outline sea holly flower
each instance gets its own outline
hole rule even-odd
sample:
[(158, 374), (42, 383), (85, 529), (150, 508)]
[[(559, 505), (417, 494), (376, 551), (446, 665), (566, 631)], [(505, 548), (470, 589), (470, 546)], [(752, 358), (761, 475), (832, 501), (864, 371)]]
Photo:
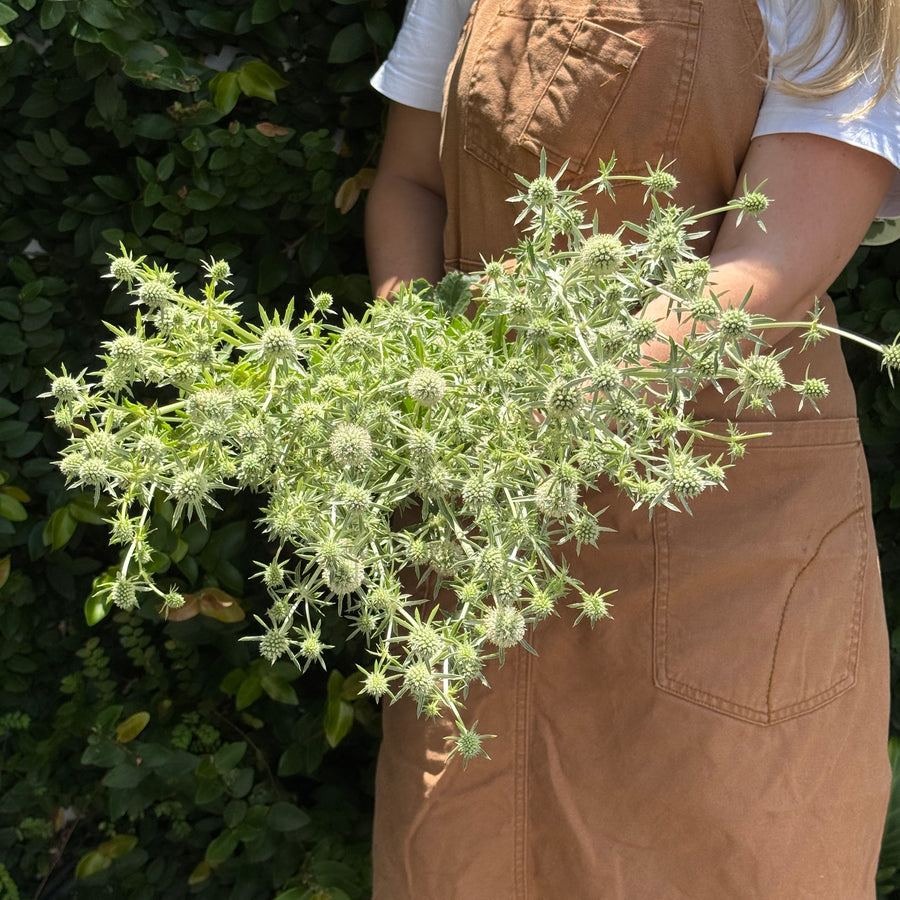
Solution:
[[(643, 174), (619, 175), (611, 159), (582, 191), (570, 188), (542, 154), (537, 178), (519, 178), (522, 240), (499, 260), (486, 261), (482, 272), (402, 286), (391, 301), (376, 300), (362, 315), (328, 323), (334, 300), (327, 292), (245, 322), (229, 286), (230, 267), (220, 259), (203, 262), (197, 288), (181, 287), (177, 273), (124, 250), (111, 259), (108, 279), (127, 290), (137, 307), (133, 327), (112, 326), (95, 373), (48, 373), (52, 417), (70, 434), (58, 464), (69, 485), (91, 490), (122, 556), (116, 574), (100, 588), (115, 606), (132, 610), (149, 598), (163, 617), (185, 601), (174, 569), (158, 587), (154, 529), (161, 516), (204, 524), (220, 490), (249, 490), (260, 500), (258, 524), (272, 551), (258, 562), (262, 613), (249, 636), (267, 661), (289, 660), (301, 669), (328, 664), (330, 646), (322, 623), (341, 623), (368, 643), (360, 689), (371, 698), (414, 701), (422, 716), (449, 715), (459, 728), (450, 749), (464, 761), (484, 754), (487, 737), (463, 720), (468, 686), (484, 679), (487, 662), (527, 649), (530, 630), (572, 606), (575, 619), (594, 626), (610, 616), (613, 585), (581, 584), (566, 563), (585, 546), (601, 545), (608, 526), (592, 492), (620, 490), (638, 507), (684, 509), (701, 493), (727, 485), (729, 467), (751, 452), (755, 435), (731, 422), (723, 436), (692, 416), (692, 400), (712, 382), (721, 390), (729, 414), (751, 407), (776, 412), (784, 395), (812, 405), (827, 396), (828, 386), (814, 371), (789, 384), (782, 359), (763, 339), (778, 328), (796, 328), (808, 344), (837, 332), (813, 309), (807, 322), (776, 322), (715, 296), (709, 261), (692, 249), (707, 214), (679, 206), (677, 181), (662, 161)], [(584, 215), (586, 190), (595, 202), (611, 202), (621, 180), (646, 190), (647, 217), (602, 234)], [(741, 197), (710, 214), (733, 211), (760, 221), (768, 200), (745, 187)], [(675, 342), (644, 308), (663, 296), (684, 337)], [(900, 366), (900, 345), (865, 342), (879, 354), (890, 378)], [(669, 357), (657, 363), (643, 349), (651, 341), (668, 341)]]

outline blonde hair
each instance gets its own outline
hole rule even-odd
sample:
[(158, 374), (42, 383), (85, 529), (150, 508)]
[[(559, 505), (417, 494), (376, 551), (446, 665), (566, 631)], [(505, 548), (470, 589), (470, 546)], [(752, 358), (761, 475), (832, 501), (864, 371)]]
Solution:
[(777, 81), (777, 87), (785, 93), (812, 99), (830, 96), (850, 86), (871, 69), (880, 74), (877, 92), (852, 115), (859, 115), (868, 110), (888, 92), (897, 90), (896, 79), (900, 61), (900, 0), (819, 0), (816, 22), (806, 40), (781, 59), (801, 74), (808, 72), (833, 46), (826, 39), (830, 23), (838, 16), (842, 21), (842, 30), (837, 40), (842, 44), (841, 52), (827, 70), (801, 83), (789, 80)]

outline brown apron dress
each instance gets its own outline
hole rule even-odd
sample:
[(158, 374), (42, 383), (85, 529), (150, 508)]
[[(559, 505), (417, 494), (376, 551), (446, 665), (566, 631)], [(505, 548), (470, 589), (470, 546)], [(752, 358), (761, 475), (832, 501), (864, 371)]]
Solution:
[[(837, 340), (786, 359), (787, 378), (797, 382), (808, 367), (832, 386), (819, 415), (775, 397), (778, 419), (764, 418), (772, 437), (757, 439), (728, 476), (729, 491), (706, 492), (692, 504), (693, 515), (657, 510), (651, 519), (606, 484), (587, 498), (615, 531), (571, 561), (571, 570), (592, 589), (615, 589), (612, 621), (574, 627), (571, 609), (540, 625), (529, 639), (539, 655), (508, 651), (505, 666), (489, 670), (490, 691), (473, 687), (466, 702), (467, 720), (498, 736), (486, 744), (492, 760), (445, 761), (452, 722), (418, 720), (408, 699), (387, 707), (377, 776), (373, 900), (871, 900), (890, 777), (886, 756), (889, 678), (887, 641), (866, 471), (855, 418), (855, 403)], [(765, 35), (756, 0), (477, 0), (446, 79), (442, 157), (449, 211), (445, 237), (446, 265), (470, 270), (515, 244), (514, 173), (533, 178), (542, 146), (554, 167), (567, 158), (573, 183), (594, 177), (597, 160), (616, 154), (619, 172), (646, 172), (644, 162), (674, 159), (680, 205), (715, 209), (731, 196), (760, 105), (767, 62)], [(597, 205), (602, 229), (643, 217), (639, 187)], [(722, 419), (730, 415), (719, 394), (709, 390), (697, 402), (699, 416)], [(713, 233), (697, 249), (707, 254)]]

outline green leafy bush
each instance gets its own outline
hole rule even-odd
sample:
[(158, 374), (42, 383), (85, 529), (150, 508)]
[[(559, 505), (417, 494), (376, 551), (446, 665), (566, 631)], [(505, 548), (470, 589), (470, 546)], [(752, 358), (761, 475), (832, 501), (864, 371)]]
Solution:
[[(185, 279), (197, 271), (204, 246), (229, 259), (243, 297), (278, 307), (316, 286), (348, 305), (365, 298), (359, 193), (365, 188), (378, 146), (384, 105), (366, 84), (391, 42), (403, 0), (276, 2), (26, 2), (0, 5), (0, 126), (0, 501), (0, 851), (9, 882), (23, 896), (188, 895), (267, 897), (292, 888), (291, 900), (331, 890), (334, 897), (367, 897), (367, 839), (372, 761), (378, 734), (373, 705), (346, 699), (339, 673), (295, 681), (266, 674), (233, 633), (246, 623), (219, 620), (242, 613), (240, 604), (255, 588), (242, 557), (253, 552), (245, 529), (253, 507), (234, 501), (208, 520), (208, 529), (161, 530), (160, 564), (171, 567), (195, 597), (196, 617), (176, 623), (143, 622), (144, 662), (116, 629), (88, 630), (98, 611), (84, 602), (114, 560), (89, 494), (68, 493), (54, 464), (61, 438), (47, 418), (44, 368), (63, 364), (75, 372), (88, 365), (105, 331), (101, 319), (117, 320), (128, 307), (124, 292), (112, 296), (94, 273), (120, 241), (175, 264)], [(112, 768), (87, 746), (117, 747), (116, 728), (138, 712), (151, 716), (140, 736), (118, 748), (159, 754), (174, 751), (184, 716), (192, 728), (216, 727), (223, 743), (249, 742), (240, 768), (253, 771), (251, 794), (261, 809), (289, 802), (311, 820), (295, 834), (255, 824), (267, 851), (294, 862), (271, 867), (242, 862), (250, 838), (240, 836), (235, 853), (187, 883), (213, 840), (238, 825), (224, 818), (228, 797), (195, 803), (196, 785), (148, 776), (139, 783), (141, 813), (121, 810), (126, 789), (103, 783)], [(196, 742), (179, 752), (180, 766), (195, 769), (217, 751)], [(170, 825), (183, 818), (191, 835), (174, 839)], [(354, 665), (339, 653), (336, 668), (350, 676)], [(174, 654), (187, 660), (176, 675), (170, 666)], [(213, 853), (216, 860), (230, 842), (225, 837)]]

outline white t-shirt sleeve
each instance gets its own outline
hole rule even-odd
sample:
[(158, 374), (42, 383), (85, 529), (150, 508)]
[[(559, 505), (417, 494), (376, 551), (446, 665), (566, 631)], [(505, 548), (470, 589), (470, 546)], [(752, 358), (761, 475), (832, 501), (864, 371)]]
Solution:
[(444, 80), (473, 0), (409, 0), (401, 29), (387, 59), (372, 78), (371, 83), (381, 93), (390, 99), (412, 107), (433, 111), (441, 111)]
[[(878, 212), (880, 218), (900, 217), (900, 101), (896, 93), (890, 92), (861, 117), (843, 118), (864, 104), (876, 92), (876, 83), (870, 79), (861, 79), (853, 85), (830, 97), (813, 100), (788, 95), (771, 86), (767, 88), (753, 136), (780, 133), (811, 133), (835, 139), (870, 151), (891, 161), (898, 170), (893, 183)], [(816, 6), (809, 0), (759, 0), (766, 24), (770, 51), (770, 78), (776, 82), (780, 76), (792, 76), (799, 82), (824, 70), (836, 53), (840, 52), (839, 34), (840, 20), (833, 21), (825, 47), (830, 48), (809, 72), (800, 74), (788, 70), (778, 59), (785, 50), (798, 44), (808, 32)]]

